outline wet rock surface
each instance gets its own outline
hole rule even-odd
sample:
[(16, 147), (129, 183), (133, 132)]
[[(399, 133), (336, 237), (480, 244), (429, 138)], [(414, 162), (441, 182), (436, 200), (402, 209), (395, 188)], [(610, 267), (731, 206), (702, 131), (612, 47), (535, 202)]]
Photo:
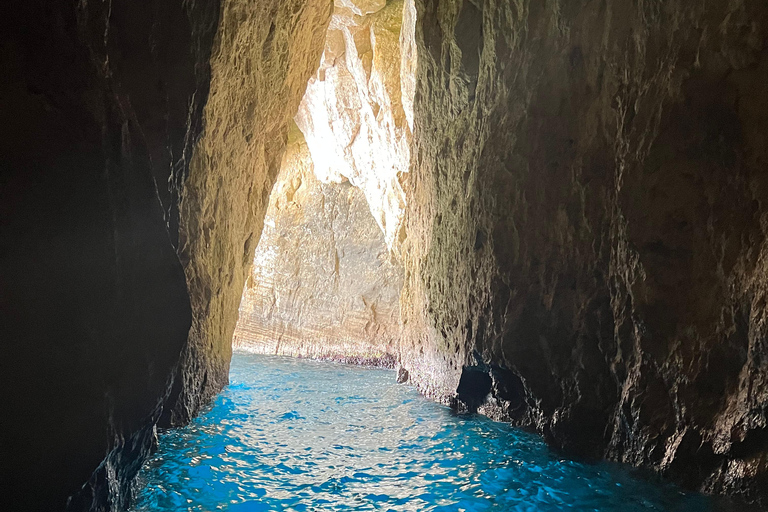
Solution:
[[(494, 2), (417, 0), (418, 55), (413, 160), (406, 200), (408, 210), (404, 262), (407, 279), (401, 300), (404, 334), (400, 357), (412, 381), (428, 394), (449, 403), (463, 386), (469, 405), (539, 431), (556, 446), (571, 453), (608, 458), (655, 469), (691, 487), (710, 492), (765, 496), (768, 468), (765, 285), (768, 176), (765, 170), (768, 66), (768, 9), (763, 2)], [(491, 392), (479, 406), (465, 369), (487, 367)]]
[(326, 359), (362, 365), (392, 367), (395, 361), (399, 336), (399, 296), (402, 285), (402, 268), (390, 253), (381, 230), (371, 214), (363, 191), (346, 181), (339, 183), (323, 183), (316, 176), (309, 150), (301, 132), (294, 126), (278, 179), (271, 196), (264, 229), (255, 254), (254, 264), (242, 297), (237, 328), (234, 337), (234, 347), (257, 353)]

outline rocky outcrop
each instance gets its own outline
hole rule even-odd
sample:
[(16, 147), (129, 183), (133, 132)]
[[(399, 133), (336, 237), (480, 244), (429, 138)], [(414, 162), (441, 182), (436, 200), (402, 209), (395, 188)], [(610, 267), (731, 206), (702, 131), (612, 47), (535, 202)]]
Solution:
[(261, 353), (319, 358), (367, 365), (394, 366), (399, 332), (399, 296), (402, 285), (402, 269), (390, 254), (382, 232), (371, 214), (364, 193), (345, 180), (341, 183), (323, 183), (315, 175), (308, 148), (300, 131), (295, 126), (266, 215), (265, 226), (255, 253), (253, 268), (243, 293), (234, 341), (235, 348)]
[(326, 0), (273, 0), (266, 2), (248, 2), (240, 0), (224, 0), (211, 65), (211, 90), (204, 114), (206, 126), (194, 154), (182, 196), (179, 253), (184, 266), (192, 304), (193, 319), (188, 342), (185, 347), (172, 394), (161, 424), (176, 425), (185, 423), (228, 382), (231, 342), (237, 319), (238, 306), (254, 250), (261, 232), (271, 190), (279, 170), (290, 121), (299, 105), (309, 77), (317, 68), (332, 4)]
[(330, 1), (214, 2), (163, 1), (55, 2), (10, 0), (0, 6), (0, 113), (0, 307), (2, 311), (0, 373), (4, 403), (0, 470), (2, 510), (120, 510), (129, 502), (131, 482), (155, 442), (154, 428), (165, 408), (165, 424), (187, 420), (226, 380), (230, 342), (244, 279), (286, 139), (287, 125), (297, 108), (308, 78), (318, 64), (331, 7)]
[(768, 9), (763, 2), (747, 0), (728, 2), (526, 2), (419, 0), (417, 29), (418, 59), (412, 175), (406, 195), (408, 214), (404, 259), (406, 278), (401, 304), (405, 334), (400, 356), (414, 383), (427, 393), (445, 401), (454, 400), (540, 431), (551, 443), (572, 453), (609, 458), (655, 469), (697, 489), (756, 496), (768, 489), (767, 299), (768, 138)]
[[(707, 492), (764, 496), (768, 485), (768, 360), (766, 311), (768, 263), (768, 154), (768, 8), (762, 0), (503, 2), (497, 0), (337, 1), (328, 38), (330, 0), (53, 2), (9, 0), (0, 5), (0, 212), (1, 385), (5, 403), (0, 463), (3, 510), (119, 510), (129, 501), (131, 481), (154, 443), (154, 426), (184, 423), (225, 383), (236, 311), (293, 115), (325, 44), (325, 53), (297, 118), (321, 180), (313, 181), (304, 150), (290, 153), (304, 184), (275, 199), (288, 234), (297, 233), (299, 204), (318, 213), (307, 225), (339, 238), (325, 245), (315, 269), (335, 267), (322, 276), (308, 267), (276, 280), (286, 290), (301, 272), (351, 300), (351, 271), (364, 263), (386, 268), (390, 252), (402, 262), (400, 374), (435, 398), (536, 429), (556, 446), (574, 454), (609, 458), (656, 470)], [(327, 297), (350, 313), (333, 326), (376, 334), (391, 351), (393, 308), (383, 309), (398, 277), (374, 289), (375, 275), (362, 295), (374, 307)], [(312, 301), (299, 289), (289, 310), (270, 309), (271, 328), (295, 345), (295, 337), (281, 322), (295, 319), (309, 330), (329, 332), (314, 320), (331, 314), (290, 316)], [(382, 234), (350, 219), (363, 217), (363, 197)], [(299, 252), (312, 245), (298, 235), (283, 247)], [(321, 342), (349, 352), (342, 335)]]
[(310, 80), (296, 116), (296, 122), (304, 135), (314, 163), (316, 176), (324, 183), (347, 181), (363, 191), (372, 214), (385, 236), (387, 246), (396, 253), (404, 236), (403, 221), (405, 210), (405, 196), (402, 185), (410, 164), (410, 152), (415, 54), (413, 46), (413, 17), (407, 18), (403, 31), (403, 0), (386, 2), (382, 0), (355, 2), (337, 0), (325, 41), (325, 47), (320, 67)]

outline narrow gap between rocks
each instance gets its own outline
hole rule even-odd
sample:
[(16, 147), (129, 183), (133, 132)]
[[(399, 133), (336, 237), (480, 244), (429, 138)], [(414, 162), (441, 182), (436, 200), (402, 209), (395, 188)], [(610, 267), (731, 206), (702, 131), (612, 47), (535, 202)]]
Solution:
[(398, 255), (404, 238), (405, 184), (410, 162), (414, 60), (413, 16), (407, 16), (414, 7), (401, 1), (348, 4), (337, 2), (326, 37), (320, 68), (311, 78), (289, 133), (288, 143), (270, 199), (260, 239), (243, 294), (233, 344), (235, 349), (257, 353), (308, 357), (384, 367), (395, 366), (400, 325), (399, 302), (404, 272)]

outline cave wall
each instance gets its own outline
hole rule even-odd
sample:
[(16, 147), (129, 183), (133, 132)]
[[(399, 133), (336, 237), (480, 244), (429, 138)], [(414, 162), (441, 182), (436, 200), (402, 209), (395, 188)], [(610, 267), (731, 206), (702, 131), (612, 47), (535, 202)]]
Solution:
[[(394, 149), (413, 134), (411, 173), (405, 181), (400, 167), (383, 182), (359, 175), (366, 168), (344, 151), (351, 179), (390, 189), (387, 203), (364, 193), (390, 247), (402, 255), (405, 284), (400, 299), (402, 332), (399, 357), (414, 384), (431, 397), (535, 429), (568, 453), (605, 457), (658, 470), (693, 488), (758, 497), (768, 486), (768, 380), (765, 307), (768, 264), (767, 157), (768, 9), (763, 1), (524, 1), (417, 0), (416, 63), (411, 37), (414, 4), (406, 0), (400, 42), (400, 98), (391, 80), (375, 71), (395, 72), (396, 66), (375, 56), (377, 42), (394, 54), (395, 15), (344, 33), (345, 64), (355, 84), (370, 87), (356, 90), (359, 108), (395, 135), (386, 141)], [(64, 2), (8, 0), (0, 6), (0, 212), (0, 338), (5, 342), (0, 374), (5, 406), (0, 454), (3, 510), (118, 510), (128, 503), (131, 482), (154, 441), (154, 426), (184, 423), (225, 383), (240, 295), (283, 153), (289, 121), (320, 58), (331, 1), (207, 2)], [(381, 1), (339, 3), (353, 20), (386, 9)], [(340, 133), (355, 134), (354, 120)]]
[(2, 312), (0, 374), (4, 404), (0, 452), (1, 510), (121, 510), (129, 503), (133, 479), (155, 443), (155, 425), (181, 424), (226, 383), (231, 338), (243, 283), (286, 140), (288, 122), (295, 113), (310, 74), (317, 68), (332, 2), (165, 1), (58, 2), (29, 0), (4, 2), (0, 8), (0, 113), (0, 308)]
[(158, 418), (191, 323), (191, 312), (183, 268), (176, 255), (175, 197), (163, 184), (176, 182), (171, 169), (183, 171), (200, 129), (201, 114), (208, 90), (208, 63), (219, 3), (189, 5), (184, 2), (142, 3), (115, 0), (107, 4), (28, 1), (5, 1), (0, 8), (0, 205), (0, 337), (4, 346), (0, 364), (3, 413), (0, 453), (0, 510), (101, 510), (126, 506), (130, 483), (154, 442), (153, 426)]
[(414, 383), (435, 398), (533, 428), (570, 453), (609, 458), (655, 469), (689, 486), (711, 492), (741, 493), (754, 498), (768, 489), (766, 272), (768, 268), (768, 173), (766, 169), (768, 126), (768, 6), (762, 1), (526, 1), (418, 0), (416, 34), (418, 49), (413, 160), (407, 196), (407, 235), (403, 258), (406, 274), (401, 303), (404, 332), (400, 356)]
[(222, 4), (219, 26), (211, 60), (211, 89), (204, 113), (205, 129), (196, 147), (182, 194), (179, 251), (189, 286), (193, 317), (188, 342), (185, 346), (172, 394), (161, 421), (163, 426), (184, 424), (227, 383), (233, 333), (237, 322), (238, 307), (245, 281), (262, 228), (271, 190), (279, 170), (291, 118), (295, 115), (310, 76), (318, 67), (332, 7), (330, 0), (273, 0), (266, 2), (251, 2), (243, 0), (224, 0)]
[(371, 214), (364, 192), (347, 181), (323, 183), (316, 175), (308, 147), (302, 134), (294, 124), (278, 178), (271, 195), (264, 226), (240, 305), (239, 318), (233, 341), (234, 348), (256, 353), (318, 358), (350, 363), (392, 367), (395, 362), (399, 337), (399, 297), (402, 286), (402, 268), (387, 248), (384, 234)]

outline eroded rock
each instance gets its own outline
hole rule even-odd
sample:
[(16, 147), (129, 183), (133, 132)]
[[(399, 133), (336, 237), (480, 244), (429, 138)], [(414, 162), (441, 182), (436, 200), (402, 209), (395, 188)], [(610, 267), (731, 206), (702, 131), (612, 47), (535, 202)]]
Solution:
[(164, 424), (184, 422), (226, 382), (238, 301), (285, 143), (288, 124), (295, 113), (310, 74), (317, 68), (331, 8), (331, 1), (211, 2), (164, 1), (56, 2), (10, 0), (0, 5), (0, 113), (0, 306), (3, 312), (0, 334), (4, 344), (0, 373), (5, 400), (0, 468), (1, 510), (122, 510), (129, 503), (132, 481), (155, 443), (154, 427), (165, 409)]
[(700, 490), (757, 495), (765, 491), (768, 471), (766, 322), (765, 318), (768, 174), (765, 170), (768, 67), (768, 7), (750, 0), (716, 4), (700, 2), (523, 2), (423, 0), (417, 2), (418, 63), (412, 177), (407, 192), (406, 284), (401, 300), (404, 328), (402, 359), (412, 381), (428, 394), (448, 402), (459, 385), (462, 368), (493, 363), (516, 377), (525, 402), (516, 406), (514, 422), (535, 428), (554, 444), (572, 453), (610, 458), (658, 470)]
[(402, 285), (402, 268), (390, 254), (382, 233), (371, 214), (364, 193), (345, 180), (341, 183), (323, 183), (315, 175), (308, 147), (300, 131), (295, 126), (270, 203), (262, 235), (255, 253), (254, 265), (243, 293), (238, 324), (234, 338), (235, 347), (259, 353), (328, 359), (358, 364), (392, 367), (396, 358), (399, 330), (399, 296)]
[(187, 421), (216, 393), (227, 383), (232, 337), (237, 320), (238, 305), (268, 204), (269, 195), (279, 170), (290, 121), (297, 109), (310, 76), (317, 68), (332, 7), (328, 0), (274, 0), (267, 2), (224, 0), (211, 65), (211, 92), (204, 113), (205, 129), (196, 147), (182, 195), (179, 254), (184, 265), (192, 304), (193, 320), (188, 342), (183, 352), (175, 387), (162, 421), (163, 425), (178, 425)]
[(399, 327), (398, 295), (402, 284), (402, 269), (395, 259), (404, 235), (402, 225), (405, 206), (402, 180), (409, 167), (415, 63), (413, 5), (405, 9), (402, 2), (341, 2), (336, 2), (319, 71), (310, 79), (295, 121), (303, 133), (286, 155), (277, 188), (273, 193), (268, 218), (256, 256), (254, 268), (243, 295), (235, 344), (253, 351), (324, 358), (390, 366), (394, 365)]
[[(767, 8), (763, 1), (561, 2), (438, 0), (386, 4), (381, 1), (339, 1), (326, 39), (330, 1), (213, 2), (52, 2), (6, 1), (1, 8), (0, 150), (0, 287), (3, 391), (7, 401), (2, 463), (5, 508), (35, 510), (78, 509), (123, 508), (178, 369), (163, 425), (185, 422), (225, 383), (237, 306), (281, 158), (289, 121), (324, 47), (323, 60), (298, 117), (321, 179), (314, 183), (304, 152), (295, 197), (318, 211), (316, 227), (329, 235), (328, 218), (361, 216), (363, 195), (385, 239), (372, 254), (396, 253), (405, 265), (398, 378), (414, 383), (429, 396), (536, 429), (560, 449), (652, 468), (702, 491), (760, 497), (768, 486), (768, 363), (766, 342), (768, 98)], [(365, 331), (373, 314), (350, 303), (340, 325)], [(335, 270), (311, 278), (349, 291), (350, 283)], [(318, 317), (298, 317), (300, 290), (288, 318), (314, 326)], [(291, 205), (283, 208), (291, 232), (299, 224)], [(278, 308), (270, 328), (286, 334)], [(326, 250), (314, 268), (329, 268)], [(335, 208), (317, 208), (321, 195)]]
[(153, 427), (160, 414), (191, 323), (191, 309), (183, 270), (174, 247), (178, 230), (176, 186), (197, 138), (208, 90), (210, 52), (218, 16), (218, 3), (154, 2), (151, 9), (132, 1), (92, 2), (46, 2), (27, 0), (3, 2), (0, 8), (0, 156), (0, 336), (3, 346), (0, 367), (3, 413), (0, 455), (0, 510), (38, 511), (124, 509), (129, 500), (131, 483), (153, 445)]
[(402, 1), (384, 2), (362, 2), (357, 6), (337, 0), (333, 17), (326, 37), (325, 48), (319, 70), (310, 80), (295, 120), (306, 138), (318, 178), (325, 183), (347, 181), (364, 192), (372, 214), (385, 235), (386, 243), (396, 253), (404, 235), (403, 226), (405, 199), (402, 182), (410, 164), (411, 128), (406, 120), (412, 116), (413, 65), (415, 61), (412, 34), (413, 19), (409, 18), (401, 37), (404, 7)]

